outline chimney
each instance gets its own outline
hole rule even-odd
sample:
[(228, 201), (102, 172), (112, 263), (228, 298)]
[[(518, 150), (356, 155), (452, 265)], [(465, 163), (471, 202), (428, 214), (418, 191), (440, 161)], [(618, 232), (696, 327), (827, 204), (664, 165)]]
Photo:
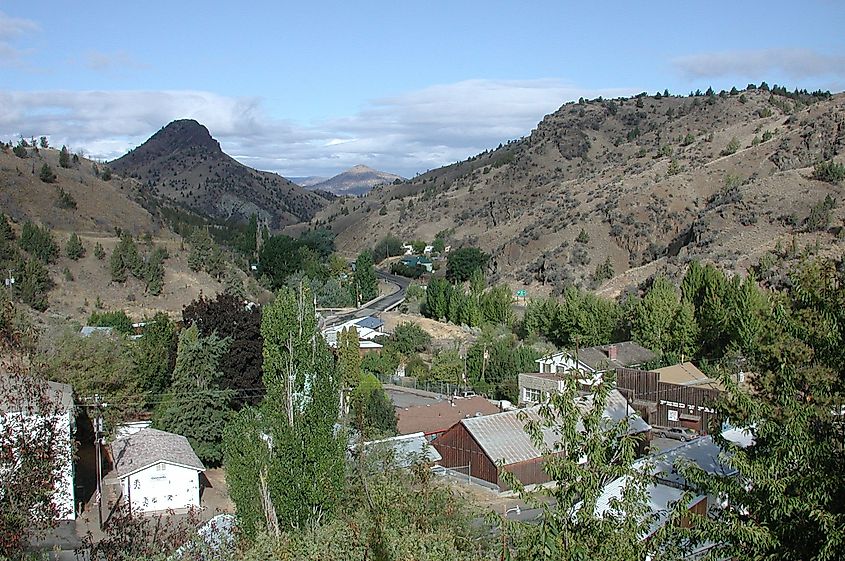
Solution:
[(610, 344), (607, 350), (608, 360), (613, 361), (617, 360), (618, 353), (618, 349), (616, 345), (614, 344)]

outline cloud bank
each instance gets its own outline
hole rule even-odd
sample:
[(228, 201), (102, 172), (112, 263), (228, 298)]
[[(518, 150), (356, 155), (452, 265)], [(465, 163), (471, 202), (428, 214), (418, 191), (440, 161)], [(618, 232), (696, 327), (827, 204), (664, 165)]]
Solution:
[(359, 163), (408, 176), (471, 156), (504, 141), (525, 135), (547, 114), (577, 97), (617, 96), (635, 93), (636, 88), (587, 90), (558, 80), (478, 80), (434, 86), (368, 102), (353, 115), (331, 118), (310, 125), (268, 114), (259, 97), (230, 97), (204, 91), (84, 91), (0, 92), (0, 139), (47, 135), (53, 145), (65, 144), (96, 159), (111, 160), (138, 145), (171, 120), (192, 118), (207, 126), (226, 152), (250, 166), (291, 176), (331, 175)]
[(741, 76), (750, 79), (764, 79), (775, 74), (781, 74), (792, 80), (799, 80), (814, 77), (826, 77), (845, 78), (845, 56), (837, 55), (826, 55), (807, 49), (795, 49), (782, 48), (774, 49), (727, 51), (692, 55), (675, 58), (671, 64), (682, 74), (689, 79)]
[(5, 66), (21, 66), (26, 55), (31, 52), (31, 49), (23, 48), (16, 46), (15, 41), (22, 36), (40, 30), (38, 24), (28, 19), (12, 17), (0, 11), (0, 67)]

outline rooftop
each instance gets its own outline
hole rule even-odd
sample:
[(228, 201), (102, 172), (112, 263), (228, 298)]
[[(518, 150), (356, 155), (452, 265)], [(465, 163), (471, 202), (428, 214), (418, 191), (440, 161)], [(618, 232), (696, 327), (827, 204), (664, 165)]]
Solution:
[(130, 475), (160, 462), (166, 462), (201, 471), (206, 469), (184, 436), (151, 428), (147, 428), (131, 435), (115, 440), (111, 446), (115, 470), (120, 478)]
[(436, 449), (430, 445), (423, 432), (417, 432), (376, 441), (366, 442), (364, 445), (366, 450), (389, 450), (393, 452), (394, 461), (398, 467), (406, 468), (420, 461), (435, 463), (441, 461), (442, 457)]
[(44, 396), (54, 404), (57, 411), (51, 409), (51, 413), (70, 411), (74, 406), (74, 399), (72, 386), (68, 384), (42, 380), (35, 377), (11, 375), (4, 370), (0, 369), (0, 412), (7, 413), (20, 412), (31, 407), (40, 408), (40, 403), (29, 403), (33, 399), (37, 401), (41, 399), (40, 394), (39, 384), (43, 384)]
[[(494, 462), (502, 461), (507, 465), (534, 459), (543, 455), (543, 451), (535, 447), (529, 436), (524, 429), (528, 420), (540, 420), (538, 413), (540, 405), (531, 408), (500, 413), (484, 417), (465, 419), (460, 421)], [(616, 389), (609, 394), (603, 417), (616, 424), (628, 419), (628, 434), (636, 434), (649, 430), (649, 425), (633, 411), (625, 399)], [(543, 445), (550, 449), (561, 439), (552, 428), (544, 428), (543, 433)], [(585, 412), (593, 408), (593, 399), (588, 398), (578, 398), (577, 407)], [(526, 419), (520, 418), (523, 412)]]
[[(584, 348), (578, 350), (578, 361), (593, 370), (604, 370), (616, 368), (627, 368), (641, 365), (656, 358), (656, 354), (632, 341), (625, 341), (611, 344)], [(536, 362), (543, 362), (564, 356), (572, 356), (571, 351), (563, 351), (540, 359)], [(615, 348), (616, 358), (610, 359)]]
[(369, 316), (356, 321), (355, 324), (357, 326), (366, 328), (376, 330), (384, 325), (384, 321), (379, 318), (371, 316)]
[(683, 363), (652, 370), (659, 374), (659, 381), (684, 386), (699, 386), (724, 391), (724, 387), (717, 381), (710, 378), (701, 371), (690, 362)]
[(397, 410), (399, 434), (407, 434), (419, 432), (430, 434), (445, 431), (463, 419), (481, 417), (498, 413), (500, 409), (485, 398), (477, 396), (466, 398), (452, 398), (428, 405), (420, 405), (408, 407)]

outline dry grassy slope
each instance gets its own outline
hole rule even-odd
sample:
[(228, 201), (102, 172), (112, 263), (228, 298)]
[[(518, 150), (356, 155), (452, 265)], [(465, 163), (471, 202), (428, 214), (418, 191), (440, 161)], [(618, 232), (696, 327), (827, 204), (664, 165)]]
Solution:
[[(633, 99), (565, 105), (544, 119), (529, 136), (460, 163), (435, 170), (400, 185), (379, 187), (363, 199), (339, 200), (318, 215), (317, 220), (330, 223), (338, 234), (337, 247), (351, 254), (373, 244), (387, 232), (408, 238), (432, 239), (439, 231), (455, 227), (454, 241), (477, 244), (493, 255), (493, 276), (530, 285), (544, 291), (567, 280), (589, 284), (588, 277), (609, 255), (620, 278), (607, 284), (611, 293), (619, 289), (612, 283), (635, 283), (663, 267), (695, 257), (717, 261), (728, 269), (743, 270), (780, 240), (791, 243), (792, 236), (834, 247), (838, 243), (832, 233), (804, 234), (790, 222), (802, 222), (812, 206), (829, 194), (840, 198), (841, 187), (810, 179), (813, 163), (824, 157), (841, 161), (845, 138), (845, 94), (804, 107), (787, 98), (760, 91), (748, 91), (743, 104), (738, 96), (716, 97), (711, 105), (704, 97), (642, 98), (642, 108)], [(721, 154), (734, 137), (741, 148), (731, 156)], [(574, 242), (582, 227), (591, 236), (587, 245)], [(843, 207), (834, 211), (833, 226), (842, 225)], [(767, 130), (775, 134), (771, 140), (752, 146)], [(730, 175), (738, 185), (721, 196)], [(695, 139), (687, 145), (682, 141), (689, 133)], [(671, 156), (659, 150), (664, 146), (671, 148)], [(669, 174), (673, 160), (676, 173)]]
[[(125, 309), (135, 319), (162, 310), (178, 318), (182, 308), (201, 292), (212, 296), (222, 289), (221, 284), (204, 273), (196, 273), (188, 269), (180, 237), (156, 222), (149, 212), (133, 200), (140, 193), (137, 181), (116, 178), (106, 183), (93, 175), (93, 162), (83, 158), (78, 165), (66, 170), (58, 166), (58, 151), (41, 149), (25, 160), (0, 151), (0, 211), (10, 216), (17, 229), (28, 219), (50, 227), (62, 250), (71, 232), (78, 232), (87, 250), (87, 256), (76, 263), (62, 255), (55, 264), (49, 266), (50, 273), (57, 286), (51, 293), (48, 314), (84, 320), (93, 310), (98, 296), (106, 309)], [(102, 243), (108, 256), (117, 241), (114, 229), (119, 227), (137, 237), (150, 232), (155, 243), (166, 245), (171, 256), (165, 263), (165, 280), (163, 293), (159, 296), (145, 295), (143, 284), (131, 278), (125, 285), (111, 283), (107, 257), (103, 262), (93, 256), (95, 242)], [(69, 193), (77, 203), (77, 209), (62, 209), (56, 206), (59, 187)], [(43, 163), (50, 164), (58, 176), (57, 183), (48, 184), (39, 180), (38, 173)], [(62, 272), (67, 266), (75, 280), (67, 282)]]
[(117, 172), (137, 179), (150, 188), (153, 194), (171, 201), (183, 207), (201, 212), (217, 218), (245, 221), (253, 214), (275, 229), (311, 219), (316, 212), (328, 204), (328, 200), (317, 192), (307, 191), (276, 174), (258, 171), (243, 165), (224, 153), (205, 127), (193, 120), (179, 120), (168, 124), (139, 147), (111, 163)]

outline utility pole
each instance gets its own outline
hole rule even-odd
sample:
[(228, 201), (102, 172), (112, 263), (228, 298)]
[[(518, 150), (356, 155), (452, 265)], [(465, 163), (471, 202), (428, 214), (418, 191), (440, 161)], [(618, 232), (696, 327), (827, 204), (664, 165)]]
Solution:
[(101, 409), (105, 405), (101, 403), (99, 393), (94, 396), (96, 412), (96, 416), (93, 420), (94, 435), (95, 441), (96, 471), (96, 486), (99, 528), (103, 530), (102, 503), (102, 456), (101, 447), (104, 433), (103, 418), (101, 413)]

